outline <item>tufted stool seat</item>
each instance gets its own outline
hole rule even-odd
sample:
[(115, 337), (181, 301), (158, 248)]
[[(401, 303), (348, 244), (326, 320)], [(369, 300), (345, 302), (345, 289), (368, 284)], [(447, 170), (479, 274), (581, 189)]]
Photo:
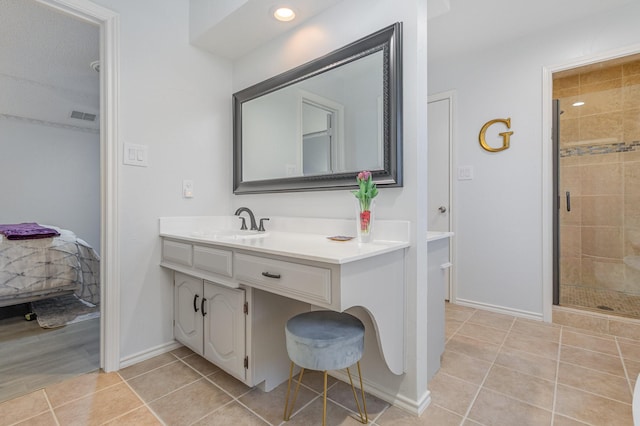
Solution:
[[(362, 357), (364, 346), (364, 326), (360, 320), (350, 314), (331, 311), (313, 311), (297, 315), (290, 319), (285, 326), (286, 346), (291, 363), (284, 415), (284, 420), (288, 420), (292, 414), (300, 383), (305, 369), (324, 371), (323, 418), (322, 425), (326, 424), (327, 371), (346, 368), (362, 423), (368, 423), (366, 404), (359, 361)], [(361, 410), (349, 368), (347, 368), (357, 363), (364, 413)], [(294, 365), (301, 367), (300, 373), (289, 412), (288, 407)]]

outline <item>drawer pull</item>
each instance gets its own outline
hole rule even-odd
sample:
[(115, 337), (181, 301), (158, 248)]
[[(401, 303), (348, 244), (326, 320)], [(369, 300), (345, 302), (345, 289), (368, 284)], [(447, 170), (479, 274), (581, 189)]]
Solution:
[(199, 297), (199, 296), (197, 293), (194, 297), (193, 303), (193, 307), (195, 312), (198, 312), (197, 301), (197, 300)]
[(262, 272), (262, 275), (266, 277), (271, 278), (277, 279), (281, 278), (281, 275), (279, 274), (274, 274), (267, 272)]
[(203, 317), (207, 315), (207, 313), (204, 309), (205, 303), (207, 300), (206, 298), (203, 298), (201, 304), (201, 313)]

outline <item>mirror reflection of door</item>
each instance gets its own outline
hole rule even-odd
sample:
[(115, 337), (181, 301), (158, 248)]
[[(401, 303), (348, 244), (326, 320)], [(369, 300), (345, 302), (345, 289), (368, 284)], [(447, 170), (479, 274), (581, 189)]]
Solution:
[(336, 121), (336, 112), (330, 108), (307, 100), (303, 100), (302, 107), (303, 114), (302, 127), (303, 175), (325, 174), (333, 172), (334, 168), (335, 146), (335, 132), (334, 128)]

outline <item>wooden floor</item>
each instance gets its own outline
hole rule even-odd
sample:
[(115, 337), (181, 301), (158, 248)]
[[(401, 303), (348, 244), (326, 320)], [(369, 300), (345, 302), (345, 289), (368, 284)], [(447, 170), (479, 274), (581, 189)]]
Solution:
[(42, 329), (36, 321), (26, 321), (19, 311), (10, 312), (4, 307), (0, 316), (0, 402), (25, 394), (44, 387), (99, 368), (100, 319), (96, 318), (54, 329)]

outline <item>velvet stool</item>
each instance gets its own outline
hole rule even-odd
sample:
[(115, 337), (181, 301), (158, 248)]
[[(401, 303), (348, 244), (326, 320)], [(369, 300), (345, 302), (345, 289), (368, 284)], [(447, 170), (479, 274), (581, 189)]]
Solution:
[[(346, 369), (362, 424), (368, 423), (365, 397), (359, 360), (362, 358), (364, 346), (364, 326), (360, 320), (350, 314), (331, 311), (312, 311), (297, 315), (288, 320), (285, 327), (286, 343), (287, 352), (291, 362), (284, 414), (284, 420), (288, 421), (291, 416), (305, 368), (324, 372), (323, 413), (322, 426), (326, 423), (327, 375), (328, 370), (335, 370)], [(362, 400), (362, 410), (360, 405), (349, 368), (353, 364), (357, 364)], [(301, 367), (290, 408), (289, 401), (294, 365)]]

